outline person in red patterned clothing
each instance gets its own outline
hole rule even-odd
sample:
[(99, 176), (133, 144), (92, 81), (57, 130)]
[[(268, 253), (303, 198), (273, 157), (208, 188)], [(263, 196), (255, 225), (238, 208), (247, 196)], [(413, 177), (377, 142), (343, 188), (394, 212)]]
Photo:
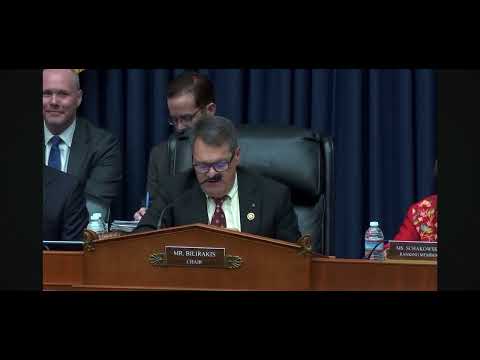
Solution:
[(434, 194), (427, 197), (409, 207), (407, 214), (398, 232), (394, 237), (394, 240), (401, 241), (424, 241), (437, 242), (438, 219), (437, 200), (438, 195)]
[[(438, 238), (437, 232), (438, 230), (438, 219), (437, 194), (433, 194), (410, 206), (397, 234), (394, 236), (394, 240), (401, 241), (422, 241), (437, 242)], [(438, 161), (436, 161), (434, 171), (435, 178), (437, 178), (438, 170)]]

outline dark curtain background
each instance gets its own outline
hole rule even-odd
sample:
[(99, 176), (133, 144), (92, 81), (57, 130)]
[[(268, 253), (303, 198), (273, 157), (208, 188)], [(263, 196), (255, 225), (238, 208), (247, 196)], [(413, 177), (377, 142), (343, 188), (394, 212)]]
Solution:
[[(196, 69), (208, 76), (215, 85), (217, 114), (228, 117), (236, 123), (291, 125), (307, 128), (333, 136), (335, 148), (335, 251), (337, 257), (360, 258), (363, 251), (363, 236), (370, 220), (378, 220), (387, 240), (393, 238), (410, 204), (436, 191), (433, 175), (433, 168), (437, 153), (436, 86), (435, 72), (431, 70), (386, 69), (376, 70), (344, 69), (339, 70), (243, 69)], [(166, 139), (170, 133), (167, 118), (166, 90), (168, 81), (185, 69), (86, 70), (80, 74), (84, 97), (79, 113), (101, 127), (108, 129), (121, 140), (124, 164), (124, 180), (122, 197), (112, 210), (114, 218), (131, 219), (144, 196), (149, 152), (152, 146)]]

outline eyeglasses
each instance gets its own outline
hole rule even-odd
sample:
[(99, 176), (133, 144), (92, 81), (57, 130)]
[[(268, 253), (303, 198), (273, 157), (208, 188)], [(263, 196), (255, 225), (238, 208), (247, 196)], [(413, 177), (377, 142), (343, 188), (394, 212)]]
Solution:
[(177, 117), (174, 117), (170, 116), (169, 119), (169, 125), (174, 126), (175, 126), (179, 123), (182, 123), (187, 124), (191, 123), (196, 115), (202, 108), (200, 108), (192, 114), (184, 114)]
[(211, 168), (212, 168), (217, 172), (222, 172), (226, 171), (229, 167), (233, 159), (235, 154), (233, 153), (230, 159), (231, 160), (223, 160), (213, 163), (203, 163), (199, 162), (197, 163), (193, 163), (193, 165), (198, 172), (201, 173), (208, 173), (210, 169)]

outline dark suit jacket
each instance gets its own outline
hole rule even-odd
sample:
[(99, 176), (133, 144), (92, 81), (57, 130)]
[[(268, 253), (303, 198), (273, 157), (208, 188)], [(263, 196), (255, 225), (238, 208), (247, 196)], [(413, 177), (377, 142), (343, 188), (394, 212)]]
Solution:
[(150, 154), (149, 161), (147, 180), (147, 190), (150, 194), (151, 199), (153, 200), (156, 194), (161, 187), (165, 180), (171, 174), (169, 169), (170, 165), (168, 149), (168, 141), (165, 141), (153, 147)]
[(85, 188), (85, 194), (94, 198), (99, 199), (106, 204), (110, 205), (112, 200), (118, 196), (120, 191), (122, 178), (122, 160), (119, 142), (113, 135), (106, 131), (95, 126), (84, 118), (77, 118), (76, 128), (73, 137), (71, 150), (68, 163), (67, 173), (77, 177)]
[(175, 155), (176, 138), (185, 138), (189, 137), (190, 130), (188, 129), (181, 134), (172, 134), (167, 141), (164, 141), (153, 147), (150, 153), (147, 180), (147, 190), (150, 194), (151, 199), (154, 199), (159, 189), (161, 189), (166, 179), (175, 173), (174, 168), (173, 170), (174, 164), (170, 158), (170, 153), (174, 159)]
[(75, 241), (83, 239), (83, 230), (88, 226), (89, 217), (86, 205), (84, 190), (79, 181), (74, 177), (47, 166), (44, 166), (43, 179), (43, 240), (56, 241)]
[[(297, 218), (291, 202), (289, 188), (273, 180), (248, 172), (240, 167), (237, 169), (241, 227), (241, 231), (249, 233), (281, 240), (295, 242), (301, 235), (298, 228)], [(208, 224), (208, 218), (206, 202), (206, 198), (198, 183), (193, 170), (167, 178), (159, 192), (159, 196), (155, 198), (151, 207), (137, 226), (136, 232), (152, 230), (156, 230), (160, 215), (167, 204), (175, 203), (164, 214), (163, 222), (165, 227), (177, 226), (198, 223)], [(247, 214), (251, 212), (255, 214), (255, 218), (252, 222), (247, 219)]]

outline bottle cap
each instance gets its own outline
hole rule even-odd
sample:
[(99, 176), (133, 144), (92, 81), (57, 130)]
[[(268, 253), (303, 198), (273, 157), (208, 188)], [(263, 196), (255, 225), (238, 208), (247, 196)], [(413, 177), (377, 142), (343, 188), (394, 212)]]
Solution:
[(379, 225), (378, 221), (371, 221), (370, 224), (371, 227), (378, 227)]

